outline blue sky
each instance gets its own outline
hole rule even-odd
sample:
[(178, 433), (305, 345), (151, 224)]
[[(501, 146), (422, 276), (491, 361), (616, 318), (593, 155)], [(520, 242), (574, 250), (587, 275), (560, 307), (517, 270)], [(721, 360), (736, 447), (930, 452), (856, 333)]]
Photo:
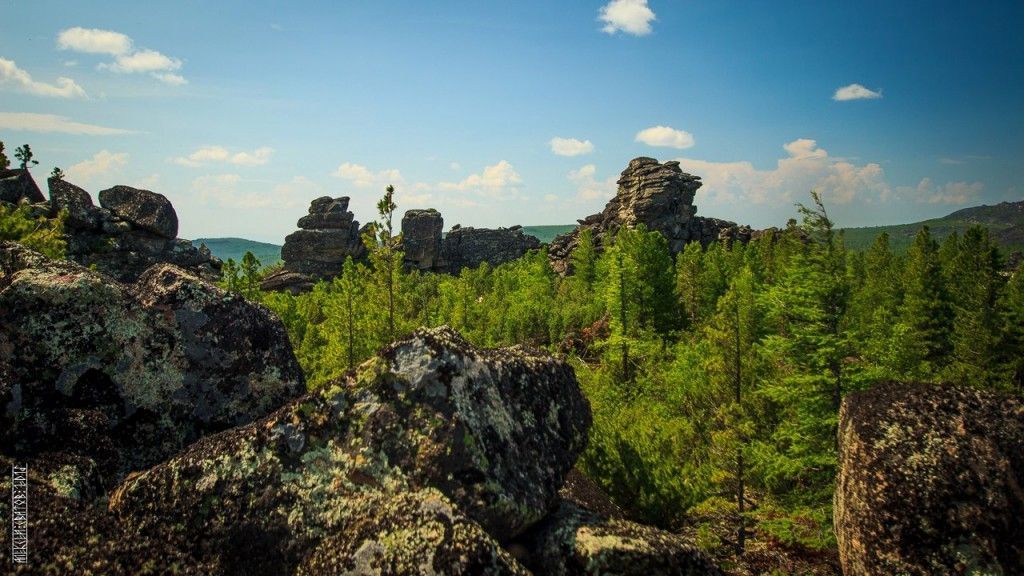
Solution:
[(942, 215), (964, 206), (1022, 199), (1024, 166), (1024, 4), (1017, 2), (959, 3), (923, 2), (819, 3), (631, 0), (555, 2), (68, 2), (0, 0), (0, 138), (9, 148), (29, 142), (41, 164), (33, 171), (41, 183), (54, 165), (93, 194), (116, 183), (144, 187), (169, 196), (179, 213), (181, 237), (238, 236), (280, 243), (314, 197), (349, 195), (359, 221), (375, 218), (374, 205), (388, 182), (397, 185), (399, 209), (429, 206), (440, 209), (447, 225), (567, 224), (599, 210), (614, 192), (618, 174), (636, 155), (681, 160), (683, 168), (706, 181), (697, 197), (698, 213), (762, 227), (784, 224), (811, 189), (820, 190), (835, 221), (846, 226), (898, 223)]

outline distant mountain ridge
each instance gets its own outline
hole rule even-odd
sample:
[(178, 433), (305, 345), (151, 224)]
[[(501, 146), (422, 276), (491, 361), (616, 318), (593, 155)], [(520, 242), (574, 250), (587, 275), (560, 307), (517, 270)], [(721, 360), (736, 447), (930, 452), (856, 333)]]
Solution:
[(927, 225), (933, 237), (940, 241), (954, 232), (961, 234), (968, 228), (975, 225), (981, 225), (989, 229), (991, 236), (1003, 249), (1006, 255), (1014, 251), (1024, 251), (1024, 200), (1015, 202), (1004, 202), (994, 205), (985, 205), (961, 209), (943, 217), (905, 224), (885, 226), (850, 228), (844, 229), (846, 247), (859, 250), (868, 248), (878, 235), (885, 231), (889, 234), (891, 247), (897, 251), (904, 251), (912, 244), (914, 237), (922, 226)]
[(204, 243), (213, 255), (225, 262), (230, 258), (239, 263), (248, 250), (259, 260), (262, 266), (268, 266), (281, 261), (281, 246), (275, 244), (255, 241), (241, 238), (229, 237), (225, 238), (199, 238), (192, 240), (193, 245), (197, 247)]

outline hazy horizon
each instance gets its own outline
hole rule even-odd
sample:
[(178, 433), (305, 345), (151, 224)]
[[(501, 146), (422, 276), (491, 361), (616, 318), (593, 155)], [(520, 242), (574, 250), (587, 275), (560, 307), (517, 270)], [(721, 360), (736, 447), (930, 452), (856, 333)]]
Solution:
[(941, 216), (965, 207), (1021, 199), (1024, 150), (1024, 45), (1015, 27), (1024, 17), (1021, 3), (902, 5), (874, 1), (853, 6), (726, 2), (709, 5), (638, 0), (565, 4), (529, 1), (510, 4), (311, 2), (284, 10), (270, 3), (76, 3), (45, 1), (11, 2), (12, 17), (0, 21), (0, 137), (9, 150), (29, 142), (41, 163), (33, 172), (41, 184), (54, 165), (91, 193), (122, 183), (166, 194), (178, 212), (182, 237), (236, 237), (279, 243), (316, 196), (350, 196), (357, 221), (371, 220), (384, 185), (395, 184), (399, 211), (430, 206), (442, 211), (446, 226), (562, 225), (600, 211), (629, 160), (639, 155), (674, 161), (706, 182), (695, 200), (699, 213), (757, 227), (782, 226), (812, 189), (819, 189), (839, 227), (908, 223)]

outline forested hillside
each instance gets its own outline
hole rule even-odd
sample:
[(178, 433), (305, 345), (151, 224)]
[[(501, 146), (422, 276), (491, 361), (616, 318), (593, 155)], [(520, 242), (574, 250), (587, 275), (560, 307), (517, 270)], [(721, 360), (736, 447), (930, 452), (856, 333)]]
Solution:
[(904, 252), (911, 246), (918, 231), (924, 226), (928, 226), (933, 237), (939, 241), (954, 233), (962, 234), (972, 226), (981, 225), (988, 229), (991, 237), (1005, 252), (1024, 251), (1024, 201), (970, 207), (959, 210), (944, 217), (913, 223), (897, 225), (845, 229), (847, 246), (853, 249), (867, 249), (877, 236), (883, 232), (889, 235), (892, 248), (898, 252)]
[(1020, 393), (1024, 384), (1024, 274), (1002, 272), (1002, 253), (986, 228), (974, 227), (938, 242), (924, 226), (904, 254), (896, 253), (887, 234), (879, 235), (865, 251), (850, 250), (815, 195), (811, 207), (800, 206), (801, 224), (742, 243), (687, 246), (673, 261), (666, 241), (658, 232), (623, 228), (601, 255), (585, 233), (572, 256), (574, 275), (555, 275), (542, 249), (504, 266), (465, 269), (457, 276), (403, 272), (386, 232), (370, 240), (370, 266), (348, 260), (341, 276), (299, 296), (258, 291), (258, 277), (230, 272), (225, 285), (264, 303), (281, 316), (312, 388), (351, 369), (385, 343), (420, 326), (451, 325), (478, 346), (530, 344), (568, 355), (594, 411), (594, 428), (580, 467), (619, 503), (642, 520), (664, 527), (689, 529), (706, 549), (733, 550), (748, 534), (808, 551), (833, 549), (832, 496), (837, 463), (835, 426), (842, 397), (886, 381), (957, 382)]

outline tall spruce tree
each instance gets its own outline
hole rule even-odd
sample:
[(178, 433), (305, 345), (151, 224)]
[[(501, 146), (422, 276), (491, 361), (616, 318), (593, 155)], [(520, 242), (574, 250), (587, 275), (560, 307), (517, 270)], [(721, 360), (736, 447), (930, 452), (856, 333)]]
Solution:
[(955, 318), (951, 335), (952, 351), (952, 360), (948, 369), (949, 379), (978, 386), (993, 387), (997, 385), (1001, 377), (998, 360), (998, 345), (1002, 326), (997, 307), (999, 295), (1004, 282), (1000, 274), (1000, 258), (997, 245), (990, 237), (988, 229), (980, 226), (974, 226), (965, 231), (949, 270), (948, 277)]
[(908, 251), (904, 267), (904, 295), (900, 310), (901, 329), (896, 331), (898, 338), (892, 345), (903, 349), (897, 356), (902, 359), (898, 371), (908, 376), (935, 379), (948, 362), (951, 347), (951, 336), (953, 328), (953, 312), (939, 256), (939, 249), (927, 226), (923, 226)]

